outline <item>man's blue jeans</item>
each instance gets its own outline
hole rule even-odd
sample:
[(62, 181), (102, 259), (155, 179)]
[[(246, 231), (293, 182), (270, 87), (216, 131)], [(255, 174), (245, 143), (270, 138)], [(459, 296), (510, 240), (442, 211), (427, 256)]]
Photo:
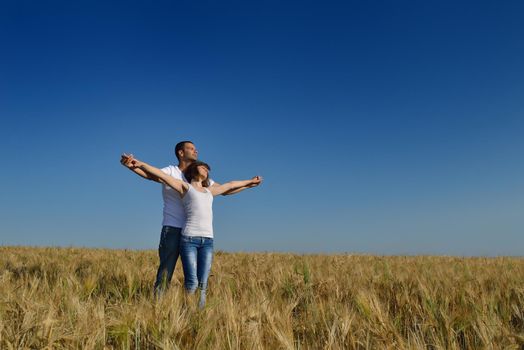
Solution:
[(159, 253), (160, 263), (157, 274), (155, 285), (155, 293), (160, 293), (166, 289), (172, 278), (179, 255), (180, 249), (180, 238), (182, 229), (169, 226), (163, 226), (161, 233), (160, 241), (158, 251)]
[(213, 256), (213, 239), (204, 237), (192, 237), (182, 235), (180, 241), (180, 253), (182, 261), (185, 281), (185, 288), (188, 293), (194, 293), (199, 286), (201, 292), (200, 296), (199, 307), (203, 308), (205, 306), (207, 283), (210, 272)]

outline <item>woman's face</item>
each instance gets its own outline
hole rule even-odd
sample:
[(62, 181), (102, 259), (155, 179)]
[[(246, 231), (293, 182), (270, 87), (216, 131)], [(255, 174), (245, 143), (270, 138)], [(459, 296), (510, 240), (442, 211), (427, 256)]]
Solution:
[(201, 165), (197, 167), (198, 172), (200, 176), (202, 176), (205, 180), (206, 178), (207, 180), (209, 171), (206, 166)]

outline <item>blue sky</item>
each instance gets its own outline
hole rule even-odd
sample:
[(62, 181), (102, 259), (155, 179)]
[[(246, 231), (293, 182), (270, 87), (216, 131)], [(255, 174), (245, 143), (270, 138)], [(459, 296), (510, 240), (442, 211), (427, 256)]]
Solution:
[(522, 2), (395, 1), (321, 2), (302, 1), (232, 2), (224, 1), (72, 2), (3, 1), (0, 6), (0, 117), (0, 151), (4, 166), (0, 174), (0, 245), (49, 245), (124, 248), (156, 248), (160, 231), (162, 205), (159, 185), (139, 179), (119, 164), (119, 154), (127, 151), (159, 167), (175, 162), (173, 147), (179, 140), (194, 140), (201, 158), (212, 166), (212, 177), (219, 182), (261, 174), (266, 180), (261, 187), (235, 196), (218, 198), (214, 204), (216, 248), (231, 251), (344, 252), (382, 254), (523, 255), (524, 237), (524, 65), (524, 6)]

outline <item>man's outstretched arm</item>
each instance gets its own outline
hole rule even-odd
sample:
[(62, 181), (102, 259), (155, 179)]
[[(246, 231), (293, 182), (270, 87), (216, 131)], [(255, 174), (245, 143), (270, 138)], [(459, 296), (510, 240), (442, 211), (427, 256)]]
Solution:
[(130, 155), (123, 153), (121, 157), (120, 163), (127, 168), (143, 178), (149, 180), (161, 183), (165, 183), (162, 181), (157, 177), (153, 175), (146, 172), (138, 167), (134, 167), (132, 164), (132, 159), (133, 161), (134, 157), (131, 153)]
[(157, 177), (159, 181), (167, 185), (172, 188), (176, 191), (180, 193), (181, 197), (185, 195), (189, 188), (188, 184), (181, 180), (176, 179), (173, 177), (165, 173), (160, 169), (143, 162), (133, 158), (132, 162), (132, 166), (139, 167), (145, 172), (152, 175)]

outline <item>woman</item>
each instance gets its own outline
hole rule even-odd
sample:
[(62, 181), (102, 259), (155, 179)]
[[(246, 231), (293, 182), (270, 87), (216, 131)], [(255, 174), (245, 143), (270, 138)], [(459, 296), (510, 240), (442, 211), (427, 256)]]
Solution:
[(207, 282), (209, 276), (213, 254), (213, 246), (212, 207), (213, 197), (224, 193), (233, 191), (237, 193), (245, 189), (256, 186), (262, 182), (261, 177), (256, 176), (249, 180), (239, 181), (233, 181), (220, 185), (209, 186), (209, 175), (210, 167), (204, 162), (196, 161), (189, 165), (184, 174), (189, 183), (174, 178), (166, 174), (159, 169), (133, 158), (131, 164), (156, 177), (167, 185), (171, 187), (181, 195), (186, 214), (186, 222), (182, 231), (180, 251), (184, 273), (184, 282), (186, 291), (192, 295), (199, 286), (201, 291), (199, 303), (200, 308), (205, 307)]

